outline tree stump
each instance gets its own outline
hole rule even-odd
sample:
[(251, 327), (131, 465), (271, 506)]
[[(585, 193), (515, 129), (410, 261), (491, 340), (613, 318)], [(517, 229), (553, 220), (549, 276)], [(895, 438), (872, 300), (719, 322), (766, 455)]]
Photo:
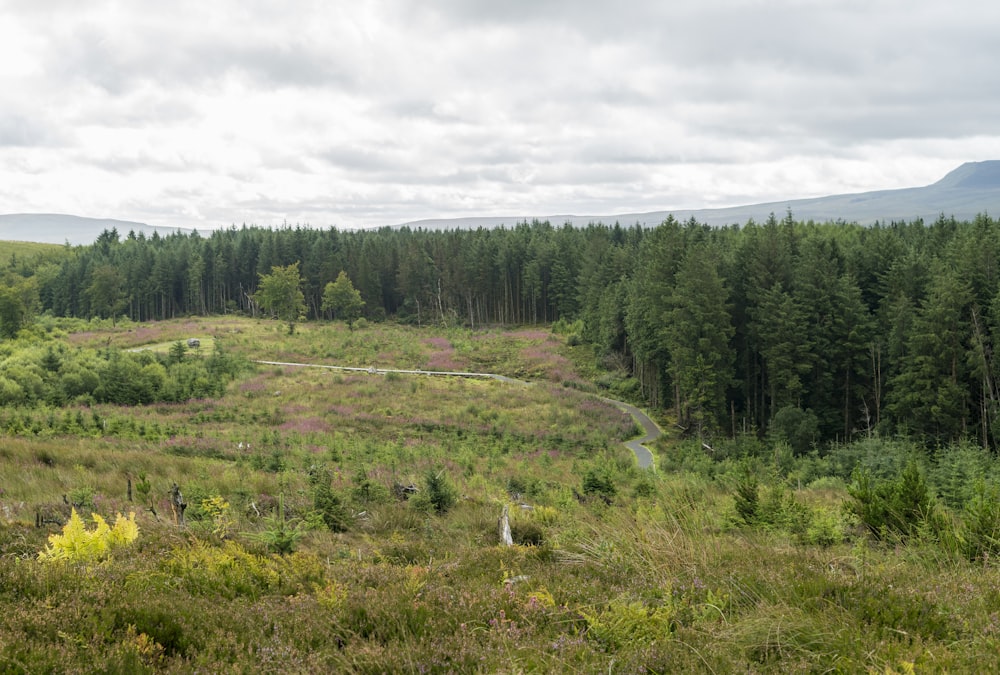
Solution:
[(184, 512), (188, 504), (184, 500), (178, 485), (174, 483), (170, 491), (170, 502), (174, 517), (175, 523), (180, 526), (184, 526)]
[(509, 520), (509, 509), (507, 505), (503, 505), (502, 513), (498, 521), (498, 527), (501, 543), (507, 547), (512, 546), (514, 542), (512, 538)]

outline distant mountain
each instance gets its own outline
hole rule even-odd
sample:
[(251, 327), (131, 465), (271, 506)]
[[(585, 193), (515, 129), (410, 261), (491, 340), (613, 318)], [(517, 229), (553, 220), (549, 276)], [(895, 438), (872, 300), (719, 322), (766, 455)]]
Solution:
[(157, 231), (162, 237), (176, 232), (179, 228), (166, 228), (150, 226), (142, 223), (110, 219), (100, 219), (58, 214), (10, 214), (0, 216), (0, 240), (63, 244), (80, 245), (92, 244), (103, 231), (116, 229), (122, 239), (132, 230), (138, 235), (141, 231), (148, 237)]
[[(932, 185), (919, 187), (783, 201), (716, 209), (677, 209), (650, 212), (584, 216), (570, 215), (536, 215), (498, 216), (418, 220), (399, 225), (425, 229), (470, 229), (509, 226), (536, 219), (558, 225), (569, 223), (576, 226), (585, 226), (590, 223), (655, 226), (671, 216), (682, 222), (693, 218), (701, 223), (716, 226), (745, 223), (749, 220), (764, 221), (773, 213), (781, 219), (789, 209), (796, 220), (823, 222), (845, 221), (867, 225), (877, 222), (924, 220), (931, 223), (942, 215), (970, 221), (983, 212), (995, 217), (1000, 216), (1000, 160), (964, 163)], [(178, 231), (189, 234), (191, 230), (157, 227), (135, 222), (54, 214), (0, 214), (0, 240), (80, 245), (91, 244), (105, 230), (116, 229), (122, 239), (131, 231), (149, 236), (156, 232), (165, 237)]]
[(716, 209), (682, 209), (597, 216), (578, 216), (572, 215), (487, 217), (423, 220), (404, 223), (407, 227), (429, 229), (474, 229), (480, 227), (514, 226), (518, 223), (536, 219), (558, 225), (569, 223), (579, 226), (600, 222), (607, 224), (617, 222), (625, 226), (639, 224), (652, 227), (666, 220), (670, 215), (682, 222), (694, 218), (701, 223), (717, 226), (746, 223), (750, 218), (761, 223), (773, 213), (781, 219), (789, 209), (796, 220), (823, 222), (855, 222), (865, 225), (881, 222), (922, 220), (933, 223), (941, 214), (961, 220), (970, 220), (985, 212), (993, 217), (1000, 216), (1000, 160), (965, 163), (930, 186), (801, 199)]

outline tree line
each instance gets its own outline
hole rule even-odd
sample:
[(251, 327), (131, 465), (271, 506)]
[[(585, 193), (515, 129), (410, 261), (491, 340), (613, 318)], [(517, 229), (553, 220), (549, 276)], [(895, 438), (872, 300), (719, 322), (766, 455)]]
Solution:
[(669, 219), (655, 228), (598, 224), (577, 228), (535, 221), (508, 228), (439, 231), (383, 228), (375, 230), (233, 227), (202, 234), (160, 236), (106, 231), (90, 246), (65, 247), (62, 254), (10, 261), (0, 288), (0, 333), (11, 337), (33, 314), (154, 320), (194, 314), (260, 313), (261, 287), (278, 270), (297, 265), (305, 319), (330, 319), (338, 305), (329, 293), (359, 292), (352, 311), (371, 320), (481, 326), (580, 321), (580, 338), (627, 365), (651, 407), (673, 410), (679, 425), (698, 435), (776, 432), (801, 452), (819, 441), (845, 441), (877, 433), (905, 435), (935, 446), (966, 438), (994, 448), (1000, 407), (1000, 366), (994, 356), (1000, 336), (1000, 228), (993, 218), (881, 223), (866, 228), (852, 223), (801, 222), (787, 216), (720, 228)]

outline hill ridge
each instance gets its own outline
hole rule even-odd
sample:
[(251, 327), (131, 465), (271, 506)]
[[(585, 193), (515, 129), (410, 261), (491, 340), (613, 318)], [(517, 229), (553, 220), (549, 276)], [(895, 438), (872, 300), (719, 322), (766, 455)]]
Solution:
[[(751, 220), (762, 222), (772, 214), (783, 214), (790, 210), (797, 220), (824, 222), (854, 222), (865, 225), (881, 222), (922, 220), (930, 223), (942, 216), (969, 221), (982, 214), (1000, 214), (1000, 159), (963, 163), (932, 184), (925, 186), (842, 194), (803, 199), (785, 200), (733, 207), (701, 209), (672, 209), (604, 215), (538, 215), (478, 216), (414, 220), (394, 226), (427, 229), (473, 229), (515, 225), (536, 220), (547, 221), (555, 225), (587, 226), (592, 223), (655, 226), (672, 216), (681, 221), (695, 220), (711, 226), (742, 225)], [(191, 229), (157, 227), (138, 222), (106, 218), (94, 218), (54, 213), (17, 213), (0, 216), (0, 240), (80, 245), (92, 243), (104, 230), (115, 228), (123, 238), (130, 230), (150, 236), (157, 231), (162, 237), (177, 232), (191, 233)]]

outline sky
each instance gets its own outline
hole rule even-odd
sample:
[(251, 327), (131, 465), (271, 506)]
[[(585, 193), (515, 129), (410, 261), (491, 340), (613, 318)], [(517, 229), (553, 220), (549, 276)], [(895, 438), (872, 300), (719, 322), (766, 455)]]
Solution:
[(257, 0), (0, 0), (0, 213), (61, 213), (205, 229), (244, 224), (355, 228), (451, 217), (591, 215), (721, 207), (930, 184), (963, 162), (1000, 158), (1000, 4), (971, 0), (617, 0), (295, 0), (288, 2)]

